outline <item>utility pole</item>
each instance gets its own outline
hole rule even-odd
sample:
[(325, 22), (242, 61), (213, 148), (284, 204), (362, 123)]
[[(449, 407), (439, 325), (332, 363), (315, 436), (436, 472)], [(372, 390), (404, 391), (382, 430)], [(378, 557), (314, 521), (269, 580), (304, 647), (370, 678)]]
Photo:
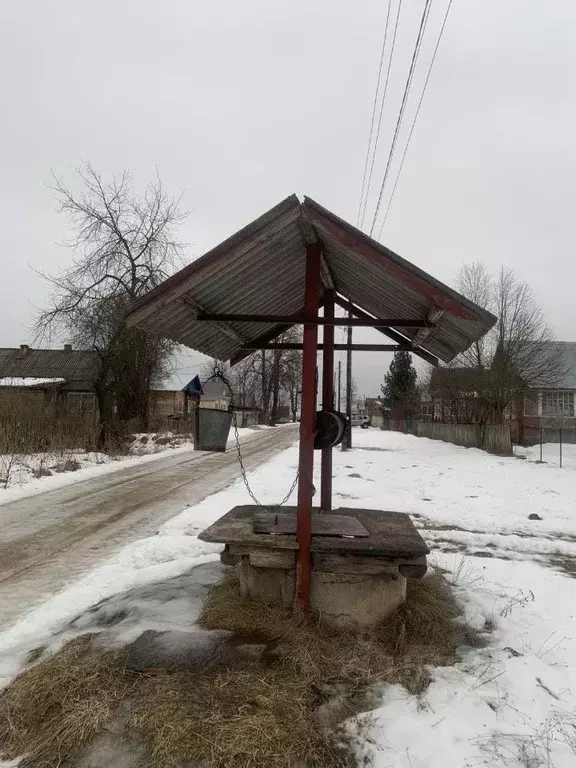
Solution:
[(341, 410), (341, 361), (339, 361), (338, 364), (338, 372), (337, 395), (337, 409), (339, 413)]

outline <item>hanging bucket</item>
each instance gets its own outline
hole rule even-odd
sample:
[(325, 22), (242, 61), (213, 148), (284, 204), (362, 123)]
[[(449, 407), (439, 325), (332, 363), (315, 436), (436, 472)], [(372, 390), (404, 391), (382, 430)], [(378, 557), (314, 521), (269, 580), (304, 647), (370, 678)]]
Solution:
[(225, 451), (228, 438), (233, 417), (233, 412), (206, 408), (199, 408), (198, 420), (199, 424), (199, 432), (197, 442), (197, 449), (205, 451), (221, 452)]

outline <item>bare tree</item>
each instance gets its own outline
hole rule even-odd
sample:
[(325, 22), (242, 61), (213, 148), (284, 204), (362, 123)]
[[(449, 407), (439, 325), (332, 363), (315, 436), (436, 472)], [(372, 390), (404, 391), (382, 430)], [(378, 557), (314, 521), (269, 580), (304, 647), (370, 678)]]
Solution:
[(485, 414), (485, 418), (501, 421), (507, 408), (513, 403), (522, 399), (528, 389), (555, 387), (563, 372), (563, 363), (561, 353), (546, 322), (533, 290), (528, 284), (519, 280), (511, 268), (502, 266), (493, 278), (484, 264), (477, 262), (463, 267), (458, 278), (458, 288), (468, 298), (494, 312), (498, 319), (496, 325), (484, 338), (477, 342), (456, 361), (456, 365), (476, 370), (474, 398), (477, 405)]
[(165, 279), (179, 261), (183, 247), (174, 234), (187, 214), (180, 211), (180, 199), (168, 196), (158, 176), (140, 195), (136, 192), (132, 176), (126, 171), (108, 181), (88, 163), (83, 163), (77, 171), (80, 186), (77, 192), (55, 176), (53, 187), (60, 211), (69, 219), (72, 237), (63, 243), (74, 251), (72, 264), (55, 275), (40, 274), (51, 282), (52, 290), (48, 308), (39, 314), (36, 324), (37, 335), (42, 335), (49, 327), (65, 334), (77, 344), (94, 348), (100, 357), (100, 369), (96, 386), (101, 428), (100, 443), (105, 442), (109, 433), (115, 407), (122, 418), (138, 417), (145, 428), (148, 415), (149, 387), (162, 379), (173, 345), (137, 330), (125, 329), (122, 317), (132, 302)]
[(300, 351), (288, 351), (285, 356), (284, 363), (281, 374), (281, 385), (287, 396), (291, 417), (294, 423), (297, 419), (299, 399), (301, 391), (302, 381), (301, 377), (302, 373), (302, 360)]
[[(457, 287), (459, 292), (479, 306), (489, 310), (494, 309), (494, 292), (493, 279), (487, 267), (484, 263), (477, 261), (462, 267), (457, 278)], [(486, 368), (490, 357), (490, 335), (477, 339), (462, 356), (460, 362), (471, 368), (482, 370)]]

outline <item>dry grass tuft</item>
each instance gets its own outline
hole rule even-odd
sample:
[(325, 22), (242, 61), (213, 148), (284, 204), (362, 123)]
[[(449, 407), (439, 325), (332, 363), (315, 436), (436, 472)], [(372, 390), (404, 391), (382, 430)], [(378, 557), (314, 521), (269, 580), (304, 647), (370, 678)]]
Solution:
[(79, 747), (88, 742), (113, 716), (120, 702), (130, 694), (132, 676), (121, 668), (118, 655), (113, 653), (96, 654), (91, 651), (91, 636), (85, 635), (70, 642), (57, 654), (25, 671), (0, 694), (0, 753), (12, 758), (26, 756), (20, 766), (57, 766), (60, 756), (70, 755)]
[[(137, 675), (124, 669), (121, 654), (94, 650), (89, 636), (75, 640), (56, 655), (28, 669), (0, 695), (0, 754), (11, 758), (26, 754), (24, 765), (35, 768), (55, 768), (92, 740), (96, 733), (115, 718), (123, 700), (127, 728), (147, 741), (151, 768), (178, 768), (192, 764), (210, 768), (347, 768), (356, 765), (354, 755), (337, 725), (345, 718), (369, 708), (364, 695), (367, 686), (378, 681), (403, 683), (413, 694), (422, 692), (431, 680), (426, 665), (451, 664), (457, 647), (470, 639), (462, 625), (453, 621), (459, 612), (447, 582), (439, 574), (409, 585), (407, 602), (388, 622), (366, 635), (330, 632), (312, 620), (296, 621), (289, 611), (242, 598), (235, 576), (215, 586), (199, 621), (206, 628), (232, 630), (248, 643), (261, 638), (270, 648), (259, 666)], [(337, 693), (340, 697), (339, 707), (318, 709)]]
[(221, 670), (213, 674), (191, 680), (186, 674), (162, 675), (148, 681), (146, 705), (134, 713), (133, 724), (140, 733), (147, 734), (152, 756), (151, 765), (165, 768), (179, 768), (193, 758), (193, 763), (212, 768), (290, 768), (301, 765), (311, 768), (349, 768), (355, 764), (347, 750), (339, 745), (333, 735), (321, 726), (313, 714), (320, 703), (318, 692), (306, 681), (281, 666), (264, 670)]
[(328, 630), (313, 620), (296, 621), (291, 612), (276, 606), (255, 602), (241, 596), (236, 576), (229, 577), (214, 587), (198, 622), (207, 629), (226, 629), (243, 636), (256, 636), (276, 645), (276, 655), (295, 672), (319, 684), (346, 683), (360, 688), (380, 680), (402, 683), (413, 693), (419, 693), (427, 686), (429, 677), (426, 671), (427, 665), (444, 665), (454, 662), (456, 648), (475, 641), (466, 625), (452, 621), (461, 614), (448, 583), (442, 575), (435, 574), (425, 579), (408, 581), (407, 601), (390, 618), (372, 631), (362, 635)]

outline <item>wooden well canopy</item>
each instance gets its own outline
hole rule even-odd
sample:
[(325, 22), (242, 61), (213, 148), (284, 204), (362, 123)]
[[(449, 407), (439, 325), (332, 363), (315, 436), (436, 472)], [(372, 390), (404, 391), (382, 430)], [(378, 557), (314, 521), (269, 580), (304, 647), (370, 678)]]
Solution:
[[(494, 325), (496, 318), (309, 199), (291, 196), (236, 234), (170, 278), (139, 300), (127, 315), (127, 323), (168, 338), (223, 361), (238, 362), (257, 349), (278, 348), (273, 339), (293, 325), (303, 324), (302, 344), (279, 345), (302, 348), (302, 400), (300, 426), (298, 492), (296, 533), (298, 545), (294, 595), (294, 611), (307, 612), (310, 603), (314, 451), (316, 428), (316, 370), (318, 349), (322, 350), (322, 409), (334, 412), (334, 350), (343, 346), (334, 344), (334, 325), (373, 326), (395, 344), (351, 345), (351, 349), (409, 350), (435, 365), (440, 361), (449, 362)], [(322, 447), (320, 510), (326, 513), (332, 510), (332, 446)], [(348, 310), (352, 318), (335, 318), (335, 305)], [(322, 344), (318, 345), (318, 326), (324, 326)]]
[[(301, 202), (292, 195), (219, 245), (166, 280), (134, 304), (127, 317), (127, 324), (173, 340), (212, 357), (235, 364), (256, 349), (273, 348), (274, 339), (293, 325), (306, 323), (305, 282), (307, 248), (319, 249), (321, 262), (320, 307), (328, 291), (337, 305), (353, 313), (352, 325), (374, 326), (395, 344), (353, 346), (368, 351), (406, 349), (434, 364), (450, 361), (491, 328), (497, 318), (308, 198)], [(348, 320), (319, 317), (318, 323), (348, 325)]]

